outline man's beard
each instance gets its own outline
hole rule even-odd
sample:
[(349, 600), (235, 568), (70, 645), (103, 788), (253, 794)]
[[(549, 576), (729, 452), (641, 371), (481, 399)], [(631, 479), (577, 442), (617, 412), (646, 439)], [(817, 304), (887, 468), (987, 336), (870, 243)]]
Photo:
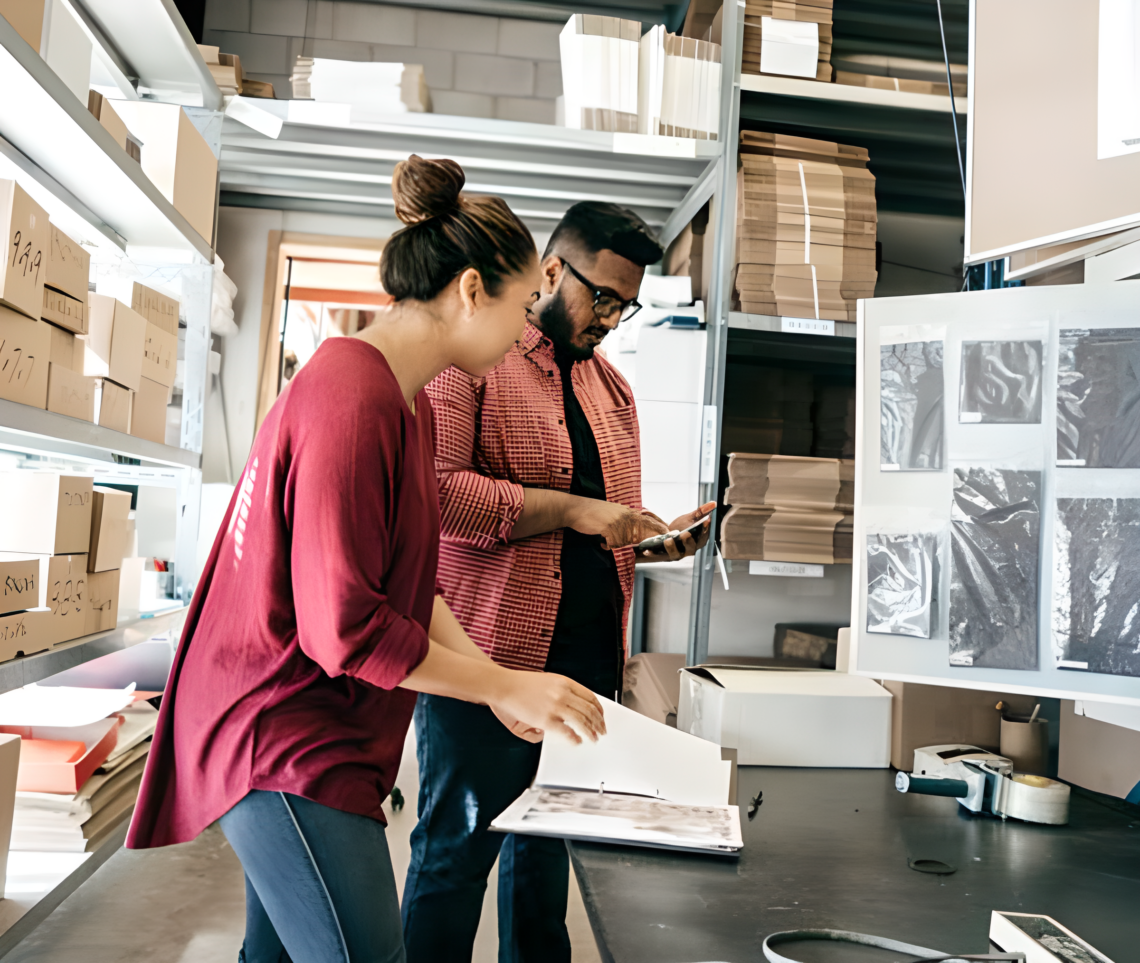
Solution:
[[(538, 326), (554, 345), (556, 352), (575, 361), (589, 360), (594, 356), (595, 345), (581, 346), (573, 343), (575, 325), (565, 304), (561, 290), (555, 292), (538, 317)], [(592, 332), (596, 327), (603, 336), (605, 332), (599, 322), (587, 328), (585, 333)]]

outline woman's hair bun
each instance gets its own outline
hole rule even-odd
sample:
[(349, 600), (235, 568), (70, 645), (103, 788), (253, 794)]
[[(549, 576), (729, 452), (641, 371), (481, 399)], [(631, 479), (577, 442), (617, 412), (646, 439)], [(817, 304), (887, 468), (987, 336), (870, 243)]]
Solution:
[(465, 175), (460, 165), (451, 159), (426, 160), (413, 154), (407, 160), (397, 163), (392, 176), (392, 192), (395, 202), (395, 214), (403, 223), (411, 225), (451, 212), (460, 206), (460, 194), (465, 182)]

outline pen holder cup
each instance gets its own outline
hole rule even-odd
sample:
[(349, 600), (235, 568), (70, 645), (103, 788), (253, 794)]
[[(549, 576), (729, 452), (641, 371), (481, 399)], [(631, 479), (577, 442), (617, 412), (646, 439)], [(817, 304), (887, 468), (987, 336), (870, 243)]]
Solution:
[(1003, 716), (1001, 720), (1000, 741), (1000, 754), (1012, 760), (1014, 772), (1028, 774), (1047, 775), (1049, 735), (1048, 720), (1038, 718), (1031, 722), (1028, 717), (1009, 717)]

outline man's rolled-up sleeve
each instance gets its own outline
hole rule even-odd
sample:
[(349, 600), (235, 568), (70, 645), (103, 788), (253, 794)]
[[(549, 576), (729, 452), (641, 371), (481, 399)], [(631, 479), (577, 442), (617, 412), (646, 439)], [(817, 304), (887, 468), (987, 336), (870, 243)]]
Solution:
[(458, 369), (450, 368), (435, 379), (427, 388), (433, 408), (436, 467), (439, 485), (441, 517), (441, 533), (444, 538), (484, 549), (506, 544), (524, 508), (524, 487), (512, 481), (494, 478), (478, 470), (475, 451), (479, 410), (479, 383)]

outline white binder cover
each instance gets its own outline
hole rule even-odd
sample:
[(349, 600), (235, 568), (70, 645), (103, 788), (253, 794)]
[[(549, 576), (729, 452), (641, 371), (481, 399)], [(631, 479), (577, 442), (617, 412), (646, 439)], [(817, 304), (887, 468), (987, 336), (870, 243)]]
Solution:
[(549, 733), (544, 741), (535, 783), (490, 825), (498, 831), (736, 856), (743, 846), (738, 807), (727, 803), (732, 763), (721, 759), (720, 746), (664, 725), (600, 696), (608, 732), (597, 741), (575, 744), (561, 734)]

